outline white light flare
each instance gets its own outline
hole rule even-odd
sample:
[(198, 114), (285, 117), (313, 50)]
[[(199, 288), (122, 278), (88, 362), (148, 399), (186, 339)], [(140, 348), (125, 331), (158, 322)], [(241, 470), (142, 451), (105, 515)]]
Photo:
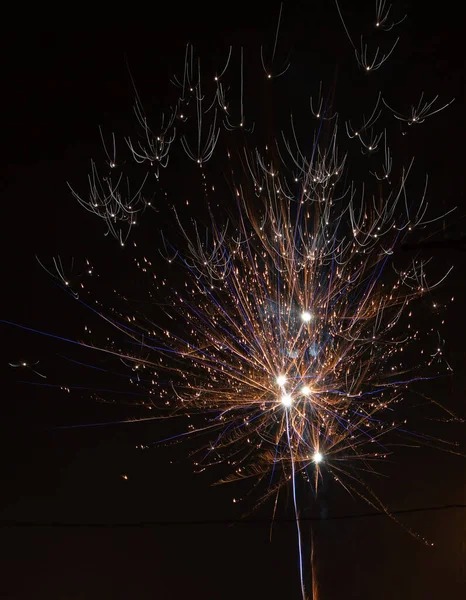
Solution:
[(280, 386), (284, 386), (287, 381), (287, 379), (286, 375), (280, 374), (282, 375), (277, 376), (276, 381), (276, 383)]
[(301, 317), (302, 321), (306, 323), (310, 322), (312, 319), (312, 314), (308, 311), (304, 311), (303, 313), (302, 311)]
[(312, 458), (315, 463), (318, 464), (323, 461), (323, 455), (318, 451), (316, 451), (313, 456)]
[(289, 394), (284, 394), (281, 398), (281, 403), (286, 407), (290, 407), (292, 404), (292, 396)]

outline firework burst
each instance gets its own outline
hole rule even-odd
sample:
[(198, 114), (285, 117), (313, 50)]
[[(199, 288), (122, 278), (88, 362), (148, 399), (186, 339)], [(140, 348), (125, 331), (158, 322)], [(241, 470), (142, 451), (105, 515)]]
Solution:
[[(202, 425), (191, 424), (179, 437), (196, 437), (199, 441), (194, 460), (197, 469), (224, 462), (231, 469), (223, 481), (252, 478), (263, 499), (275, 494), (282, 485), (291, 483), (299, 536), (302, 592), (305, 596), (296, 480), (302, 477), (317, 495), (322, 477), (334, 477), (348, 492), (357, 494), (379, 510), (386, 509), (362, 478), (388, 456), (394, 436), (409, 436), (401, 408), (406, 390), (414, 381), (431, 376), (420, 368), (442, 357), (442, 348), (424, 352), (422, 333), (412, 320), (412, 304), (440, 284), (448, 272), (432, 282), (427, 276), (424, 262), (417, 258), (396, 267), (395, 252), (411, 232), (445, 216), (428, 214), (426, 185), (407, 196), (414, 161), (395, 165), (390, 147), (390, 124), (419, 124), (447, 106), (422, 99), (404, 112), (393, 111), (381, 92), (377, 93), (368, 114), (357, 119), (342, 117), (329, 106), (334, 90), (324, 91), (321, 83), (309, 106), (314, 130), (305, 136), (293, 117), (271, 144), (257, 142), (258, 132), (245, 116), (244, 59), (242, 48), (236, 55), (231, 47), (218, 71), (204, 78), (193, 48), (188, 45), (182, 74), (173, 78), (178, 97), (156, 127), (151, 123), (138, 92), (134, 103), (139, 133), (125, 139), (133, 164), (148, 168), (134, 186), (118, 163), (115, 136), (103, 141), (106, 158), (106, 174), (103, 178), (92, 161), (88, 196), (72, 193), (86, 209), (104, 219), (111, 234), (124, 246), (143, 211), (158, 201), (149, 185), (162, 182), (177, 145), (197, 168), (208, 221), (189, 217), (189, 207), (172, 206), (177, 234), (161, 231), (161, 252), (170, 268), (164, 277), (146, 257), (137, 266), (153, 278), (151, 293), (157, 296), (164, 315), (159, 322), (147, 313), (97, 311), (120, 333), (119, 342), (95, 348), (121, 358), (134, 374), (133, 380), (147, 395), (146, 405), (166, 416), (201, 415)], [(343, 24), (362, 72), (379, 70), (395, 50), (397, 39), (385, 50), (354, 45), (347, 26)], [(277, 60), (281, 10), (271, 55), (261, 48), (261, 61), (266, 81), (289, 73), (290, 62)], [(405, 18), (392, 21), (385, 2), (377, 2), (375, 28), (389, 31)], [(236, 106), (227, 77), (236, 64), (239, 83)], [(72, 288), (60, 262), (54, 274), (67, 290)], [(410, 365), (405, 357), (411, 344), (410, 357), (419, 355), (419, 364)]]

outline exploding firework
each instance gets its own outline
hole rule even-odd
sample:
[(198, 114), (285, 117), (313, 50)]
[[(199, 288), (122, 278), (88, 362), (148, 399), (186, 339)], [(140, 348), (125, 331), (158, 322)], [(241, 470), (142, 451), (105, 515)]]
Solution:
[[(411, 186), (414, 160), (396, 162), (391, 149), (402, 126), (417, 126), (448, 105), (435, 99), (425, 101), (423, 94), (404, 113), (379, 91), (372, 99), (366, 116), (342, 116), (335, 106), (335, 88), (318, 85), (310, 103), (311, 132), (290, 116), (287, 127), (271, 132), (245, 111), (244, 50), (229, 49), (219, 69), (205, 76), (192, 47), (187, 45), (182, 73), (171, 80), (177, 99), (156, 123), (148, 115), (138, 92), (134, 106), (138, 131), (124, 140), (132, 164), (119, 164), (116, 137), (101, 135), (106, 158), (105, 173), (92, 161), (88, 196), (71, 189), (78, 202), (105, 221), (109, 233), (126, 247), (143, 212), (166, 198), (162, 191), (165, 180), (170, 181), (170, 161), (187, 162), (186, 177), (199, 181), (200, 201), (170, 206), (176, 228), (160, 231), (160, 254), (167, 264), (159, 269), (154, 258), (137, 260), (138, 267), (151, 278), (150, 294), (161, 310), (162, 318), (130, 307), (97, 311), (118, 333), (117, 341), (92, 348), (119, 357), (134, 374), (133, 382), (147, 395), (143, 403), (164, 417), (198, 416), (178, 437), (196, 437), (198, 448), (193, 460), (198, 470), (223, 462), (229, 470), (223, 481), (251, 478), (262, 500), (275, 495), (282, 486), (291, 484), (299, 539), (302, 594), (306, 597), (299, 525), (299, 499), (296, 486), (301, 477), (317, 495), (322, 477), (330, 477), (380, 510), (385, 508), (362, 477), (390, 454), (395, 436), (409, 437), (403, 410), (407, 387), (432, 375), (423, 368), (442, 361), (442, 342), (431, 335), (427, 344), (412, 312), (417, 300), (432, 293), (449, 272), (431, 281), (426, 272), (426, 262), (416, 258), (397, 267), (396, 251), (411, 233), (446, 216), (428, 210), (426, 184)], [(357, 47), (337, 5), (344, 28), (361, 72), (380, 70), (395, 50), (397, 37), (384, 49), (362, 41)], [(281, 11), (271, 53), (261, 47), (260, 56), (264, 81), (285, 79), (292, 70), (291, 61), (277, 59)], [(391, 19), (386, 2), (376, 2), (375, 29), (389, 32), (405, 18)], [(76, 296), (83, 293), (67, 278), (63, 265), (56, 260), (53, 275)], [(407, 346), (413, 347), (408, 356), (420, 356), (417, 365), (405, 360)], [(134, 178), (135, 167), (143, 170)]]

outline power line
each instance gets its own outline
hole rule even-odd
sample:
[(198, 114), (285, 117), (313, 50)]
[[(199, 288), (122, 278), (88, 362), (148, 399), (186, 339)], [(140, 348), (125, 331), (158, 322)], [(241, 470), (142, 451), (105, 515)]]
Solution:
[[(198, 520), (165, 520), (130, 522), (87, 522), (33, 521), (0, 520), (0, 527), (70, 527), (109, 528), (144, 527), (189, 526), (235, 525), (268, 525), (272, 523), (277, 524), (295, 524), (295, 519), (291, 518), (267, 519), (220, 519)], [(300, 522), (317, 522), (364, 519), (387, 516), (386, 512), (371, 512), (358, 514), (329, 516), (325, 518), (319, 517), (301, 517)], [(455, 509), (466, 509), (466, 504), (451, 504), (434, 506), (403, 509), (389, 512), (389, 516), (395, 516), (425, 512), (450, 510)]]

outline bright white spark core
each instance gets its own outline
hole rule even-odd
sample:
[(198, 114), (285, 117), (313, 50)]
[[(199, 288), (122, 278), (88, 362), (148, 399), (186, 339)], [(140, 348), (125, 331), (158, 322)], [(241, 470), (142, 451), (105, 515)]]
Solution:
[(292, 396), (289, 394), (284, 394), (281, 399), (282, 404), (286, 407), (290, 407), (292, 403)]
[(323, 460), (323, 455), (319, 452), (315, 452), (313, 456), (313, 461), (318, 464), (319, 463)]
[(309, 386), (306, 385), (301, 388), (301, 394), (305, 396), (309, 396), (311, 394), (311, 390)]
[(307, 323), (307, 322), (311, 321), (312, 317), (312, 314), (310, 313), (311, 312), (305, 311), (301, 314), (301, 317), (302, 321)]
[(278, 375), (276, 379), (276, 383), (280, 386), (286, 385), (285, 384), (287, 380), (287, 377), (284, 375)]

